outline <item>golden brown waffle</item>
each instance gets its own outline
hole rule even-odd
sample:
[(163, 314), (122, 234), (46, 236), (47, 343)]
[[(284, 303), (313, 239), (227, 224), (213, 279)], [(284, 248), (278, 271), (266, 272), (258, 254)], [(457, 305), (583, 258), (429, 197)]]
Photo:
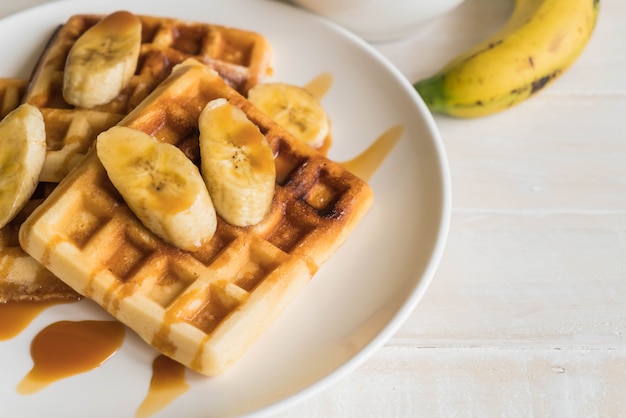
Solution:
[[(78, 299), (79, 295), (63, 282), (58, 279), (38, 262), (28, 255), (20, 246), (18, 240), (18, 232), (22, 222), (43, 199), (55, 185), (41, 184), (29, 202), (15, 218), (8, 224), (0, 229), (0, 303), (23, 301), (41, 302), (48, 301), (65, 301)], [(27, 84), (27, 80), (8, 78), (0, 78), (0, 118), (4, 118), (8, 113), (16, 108), (20, 103)]]
[(44, 199), (50, 192), (55, 185), (49, 184), (40, 184), (32, 198), (17, 216), (8, 224), (0, 229), (0, 303), (26, 301), (32, 302), (65, 301), (79, 300), (79, 296), (73, 289), (60, 280), (24, 251), (19, 244), (18, 234), (21, 224)]
[(16, 108), (20, 103), (27, 85), (27, 80), (10, 78), (0, 78), (0, 119), (4, 118), (7, 114)]
[(168, 245), (147, 231), (127, 207), (110, 182), (93, 150), (25, 223), (20, 234), (21, 243), (27, 251), (81, 294), (93, 299), (158, 350), (200, 373), (214, 375), (222, 372), (232, 364), (273, 321), (348, 236), (372, 203), (372, 192), (367, 184), (337, 164), (301, 143), (262, 113), (205, 66), (186, 64), (177, 68), (163, 84), (122, 121), (121, 125), (140, 129), (164, 141), (182, 146), (198, 139), (197, 117), (206, 103), (221, 96), (242, 109), (266, 136), (276, 156), (277, 184), (271, 213), (259, 224), (245, 228), (230, 226), (219, 217), (216, 235), (198, 253), (189, 253)]
[(98, 15), (74, 15), (57, 30), (48, 43), (33, 73), (24, 100), (40, 108), (45, 119), (48, 144), (48, 154), (41, 176), (42, 181), (59, 182), (85, 154), (98, 133), (114, 125), (152, 91), (170, 72), (173, 66), (191, 57), (215, 68), (228, 83), (242, 93), (268, 76), (271, 70), (271, 46), (264, 37), (256, 33), (217, 25), (185, 21), (176, 19), (147, 16), (138, 16), (142, 23), (142, 45), (136, 73), (120, 94), (110, 102), (89, 110), (72, 107), (63, 98), (62, 91), (63, 75), (66, 57), (75, 40), (104, 16)]

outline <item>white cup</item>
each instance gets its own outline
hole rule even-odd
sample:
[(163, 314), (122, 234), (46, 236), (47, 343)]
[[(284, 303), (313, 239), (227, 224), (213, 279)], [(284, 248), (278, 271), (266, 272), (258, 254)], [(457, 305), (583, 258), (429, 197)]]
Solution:
[(408, 35), (421, 24), (458, 6), (464, 0), (289, 0), (294, 4), (328, 18), (353, 32), (368, 41), (382, 41), (396, 39)]

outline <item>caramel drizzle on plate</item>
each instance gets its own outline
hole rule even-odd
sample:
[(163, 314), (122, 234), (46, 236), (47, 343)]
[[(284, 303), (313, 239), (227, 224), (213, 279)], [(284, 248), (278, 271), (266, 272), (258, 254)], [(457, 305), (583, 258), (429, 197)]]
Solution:
[(31, 356), (34, 363), (33, 367), (17, 386), (18, 393), (25, 395), (32, 394), (61, 379), (92, 370), (100, 366), (117, 352), (123, 341), (125, 333), (125, 328), (119, 321), (112, 321), (85, 320), (86, 321), (58, 321), (46, 327), (36, 335), (31, 344)]

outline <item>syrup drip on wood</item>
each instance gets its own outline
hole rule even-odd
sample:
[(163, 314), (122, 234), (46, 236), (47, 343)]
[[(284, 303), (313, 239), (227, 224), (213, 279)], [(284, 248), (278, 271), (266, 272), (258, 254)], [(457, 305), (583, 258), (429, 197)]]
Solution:
[(116, 321), (84, 320), (86, 321), (60, 321), (52, 324), (42, 330), (33, 340), (31, 344), (31, 355), (33, 359), (34, 366), (17, 387), (18, 393), (25, 395), (34, 393), (56, 381), (74, 375), (92, 370), (100, 366), (118, 350), (123, 341), (125, 333), (124, 325)]
[(404, 126), (400, 125), (396, 125), (387, 130), (381, 135), (363, 152), (354, 158), (340, 164), (345, 168), (361, 178), (363, 181), (368, 181), (395, 146), (401, 137), (404, 131)]
[(185, 372), (186, 368), (181, 364), (164, 355), (158, 355), (153, 362), (152, 369), (153, 373), (147, 395), (135, 414), (136, 418), (146, 418), (155, 414), (164, 408), (177, 398), (186, 392), (190, 387), (185, 378)]
[(56, 304), (55, 302), (8, 302), (4, 303), (0, 303), (0, 318), (3, 318), (0, 322), (0, 341), (10, 339), (16, 336), (22, 331), (45, 309)]

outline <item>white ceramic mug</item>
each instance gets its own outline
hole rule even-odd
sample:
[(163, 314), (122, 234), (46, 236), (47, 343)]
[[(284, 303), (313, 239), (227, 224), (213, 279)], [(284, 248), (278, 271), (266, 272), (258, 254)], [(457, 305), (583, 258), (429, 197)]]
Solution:
[(439, 15), (449, 11), (460, 4), (464, 0), (289, 0), (294, 4), (326, 17), (343, 26), (368, 41), (381, 41), (395, 39), (408, 35), (420, 24)]

